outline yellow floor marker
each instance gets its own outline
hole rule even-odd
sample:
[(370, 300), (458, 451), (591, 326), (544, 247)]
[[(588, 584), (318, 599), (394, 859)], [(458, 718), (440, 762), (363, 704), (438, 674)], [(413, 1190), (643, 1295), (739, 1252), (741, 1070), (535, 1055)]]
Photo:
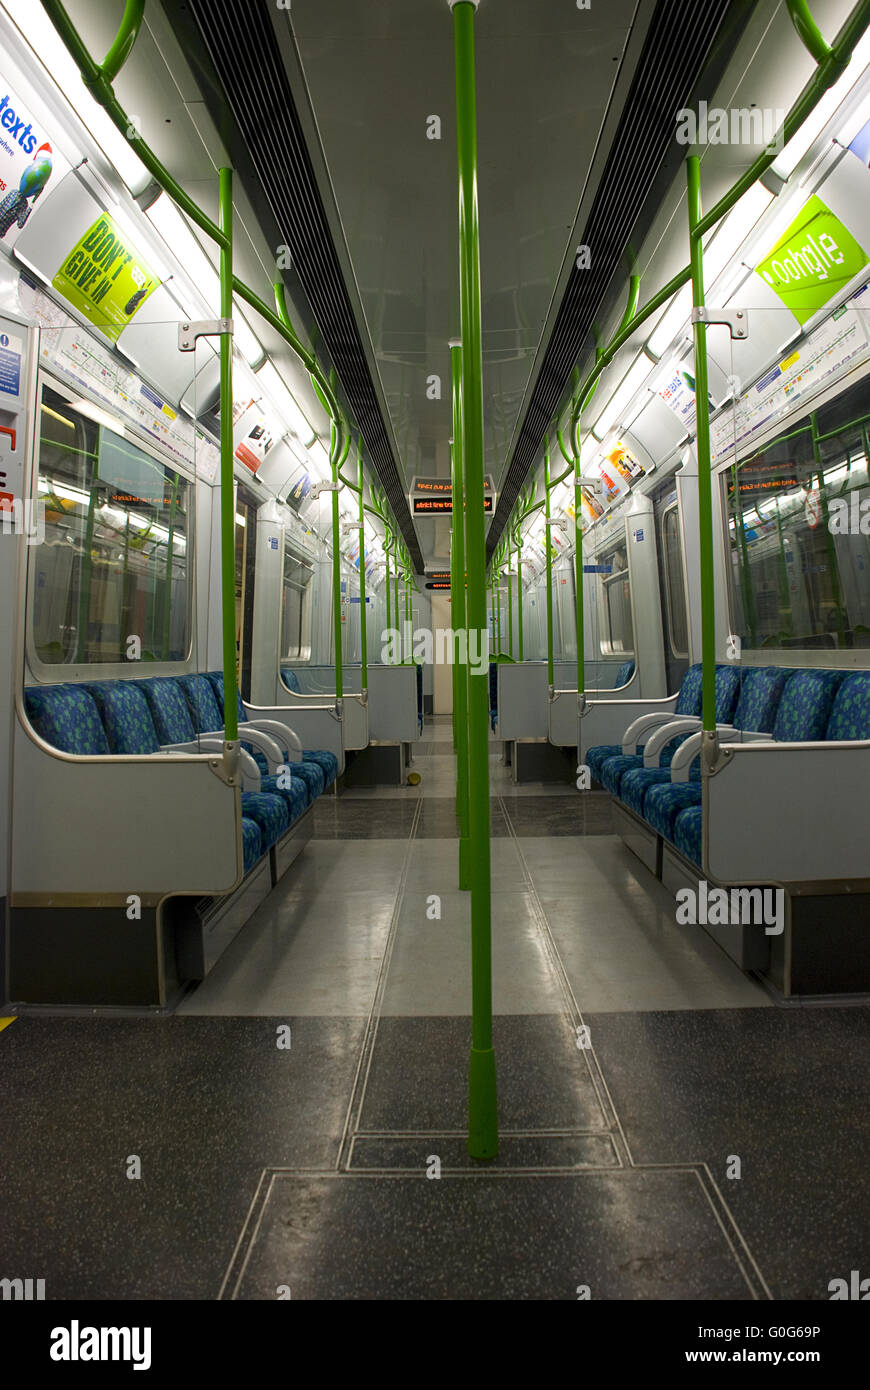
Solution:
[(0, 1032), (15, 1021), (15, 1016), (11, 1017), (0, 1017)]

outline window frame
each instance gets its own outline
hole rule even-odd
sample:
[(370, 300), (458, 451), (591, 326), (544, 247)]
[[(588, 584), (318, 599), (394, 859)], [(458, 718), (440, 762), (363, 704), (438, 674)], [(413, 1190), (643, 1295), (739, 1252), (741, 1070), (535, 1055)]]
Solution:
[[(673, 501), (667, 504), (662, 511), (660, 521), (660, 540), (662, 559), (662, 568), (668, 641), (672, 657), (676, 660), (688, 660), (690, 633), (688, 598), (685, 569), (685, 551), (682, 518), (678, 496)], [(686, 632), (686, 650), (679, 650), (675, 640), (673, 615), (674, 609), (674, 600), (671, 587), (671, 574), (668, 562), (668, 546), (666, 529), (669, 517), (676, 513), (676, 529), (677, 551), (682, 579), (682, 595)]]
[[(85, 388), (75, 390), (49, 370), (41, 366), (37, 374), (29, 492), (33, 505), (38, 505), (38, 484), (40, 469), (40, 443), (39, 414), (43, 401), (43, 388), (47, 386), (74, 408), (77, 400), (89, 400), (109, 417), (117, 419), (120, 426), (119, 437), (127, 437), (157, 464), (170, 466), (189, 486), (189, 501), (186, 558), (186, 595), (189, 618), (188, 644), (184, 658), (179, 661), (132, 661), (97, 663), (45, 663), (38, 655), (34, 639), (32, 602), (35, 555), (26, 554), (24, 565), (23, 599), (24, 650), (26, 665), (25, 679), (44, 685), (131, 678), (133, 670), (143, 672), (141, 677), (182, 674), (192, 669), (193, 656), (197, 646), (197, 615), (195, 598), (197, 509), (196, 505), (197, 481), (195, 473), (179, 459), (162, 449), (134, 426), (113, 416), (110, 409)], [(29, 553), (38, 547), (25, 547)]]

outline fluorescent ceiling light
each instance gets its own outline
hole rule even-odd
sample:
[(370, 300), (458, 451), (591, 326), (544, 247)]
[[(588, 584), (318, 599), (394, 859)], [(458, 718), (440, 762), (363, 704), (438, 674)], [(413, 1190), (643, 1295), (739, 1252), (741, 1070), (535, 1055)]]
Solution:
[(21, 32), (48, 76), (56, 85), (133, 194), (143, 191), (150, 181), (151, 176), (134, 151), (130, 143), (115, 126), (108, 115), (85, 87), (77, 66), (41, 5), (31, 0), (3, 0), (3, 6)]
[(238, 307), (238, 301), (234, 299), (233, 304), (234, 342), (249, 365), (253, 366), (261, 360), (264, 354), (264, 349)]
[(836, 132), (836, 139), (843, 145), (848, 147), (870, 119), (870, 93), (855, 107), (851, 117), (847, 118), (844, 123)]
[(90, 502), (90, 493), (63, 485), (51, 479), (40, 477), (38, 487), (39, 492), (49, 492), (56, 497), (74, 502), (79, 505), (88, 506)]
[(241, 514), (235, 512), (235, 521), (238, 526), (245, 528), (246, 526), (246, 518)]
[(710, 243), (709, 248), (704, 250), (704, 275), (706, 283), (710, 286), (721, 275), (760, 218), (773, 200), (774, 195), (759, 183), (755, 183), (743, 196), (728, 215), (723, 219)]
[(611, 397), (606, 403), (595, 421), (595, 430), (602, 438), (619, 419), (621, 414), (634, 400), (646, 381), (654, 364), (651, 357), (645, 350), (641, 350), (634, 362)]
[(163, 239), (187, 278), (207, 304), (213, 305), (216, 316), (220, 305), (220, 279), (218, 273), (191, 230), (189, 223), (166, 193), (162, 193), (146, 211), (146, 216)]
[(646, 343), (646, 349), (656, 357), (660, 357), (670, 345), (680, 329), (690, 318), (692, 303), (692, 287), (690, 281), (673, 297)]
[(326, 481), (331, 478), (331, 468), (327, 451), (321, 441), (317, 438), (308, 448), (309, 459), (319, 480)]
[(862, 75), (870, 59), (870, 30), (864, 34), (854, 51), (850, 63), (836, 84), (827, 91), (810, 115), (777, 157), (772, 166), (774, 172), (787, 179), (816, 140)]
[(272, 362), (268, 360), (257, 370), (256, 377), (273, 400), (280, 414), (296, 437), (307, 447), (316, 439), (316, 433), (307, 420)]

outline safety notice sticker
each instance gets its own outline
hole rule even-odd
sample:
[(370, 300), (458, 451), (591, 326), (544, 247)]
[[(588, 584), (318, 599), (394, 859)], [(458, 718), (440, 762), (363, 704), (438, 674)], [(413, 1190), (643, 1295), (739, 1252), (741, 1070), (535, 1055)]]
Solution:
[(0, 332), (0, 391), (18, 397), (20, 393), (21, 361), (22, 357), (22, 339)]

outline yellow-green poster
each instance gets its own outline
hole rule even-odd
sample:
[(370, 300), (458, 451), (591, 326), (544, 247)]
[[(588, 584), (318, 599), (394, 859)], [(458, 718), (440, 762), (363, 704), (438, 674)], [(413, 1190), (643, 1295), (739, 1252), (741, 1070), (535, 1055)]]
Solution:
[(142, 304), (161, 282), (108, 213), (103, 213), (72, 249), (52, 281), (53, 287), (103, 333), (111, 342), (115, 342)]

